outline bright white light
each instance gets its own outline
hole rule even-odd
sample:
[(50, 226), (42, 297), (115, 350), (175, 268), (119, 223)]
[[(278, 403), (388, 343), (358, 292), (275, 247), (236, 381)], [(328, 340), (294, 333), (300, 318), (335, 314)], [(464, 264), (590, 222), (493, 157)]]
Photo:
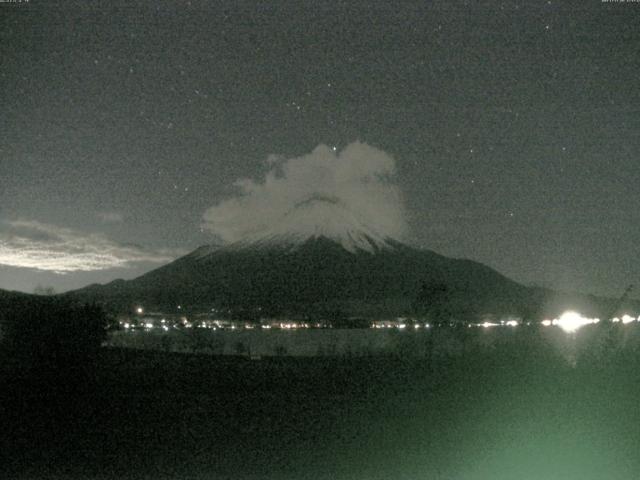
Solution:
[(398, 327), (398, 329), (402, 329), (406, 328), (406, 324), (399, 324)]
[(154, 327), (153, 323), (146, 323), (145, 326), (146, 328), (151, 329)]
[(137, 313), (140, 314), (144, 313), (144, 311), (142, 307), (137, 307), (136, 310)]
[(547, 319), (548, 320), (543, 320), (541, 323), (542, 325), (547, 327), (552, 325), (552, 321)]
[(162, 327), (164, 331), (168, 331), (168, 327), (165, 325), (162, 326)]
[(486, 321), (479, 325), (484, 328), (488, 328), (496, 326), (498, 326), (498, 324)]
[(509, 326), (513, 327), (518, 326), (518, 322), (514, 320), (511, 320), (506, 322), (506, 325)]
[(611, 320), (613, 324), (614, 323), (619, 323), (620, 321), (620, 319), (616, 317), (615, 317)]
[(622, 322), (623, 324), (627, 324), (635, 321), (636, 320), (635, 318), (630, 316), (631, 315), (624, 315), (622, 318)]
[(568, 311), (563, 314), (560, 318), (554, 319), (552, 323), (560, 327), (566, 332), (571, 333), (577, 331), (581, 327), (585, 325), (597, 323), (599, 319), (594, 319), (586, 318), (576, 312)]
[(130, 328), (130, 324), (128, 323), (124, 323), (124, 327), (125, 329), (129, 329)]

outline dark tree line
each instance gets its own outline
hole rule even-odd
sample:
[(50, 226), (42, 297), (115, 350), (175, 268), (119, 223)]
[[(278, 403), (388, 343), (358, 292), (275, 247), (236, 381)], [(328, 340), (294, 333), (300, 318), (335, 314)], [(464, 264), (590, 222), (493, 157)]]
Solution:
[(0, 338), (0, 346), (7, 356), (21, 366), (35, 368), (45, 365), (71, 366), (85, 364), (92, 360), (106, 337), (107, 317), (102, 308), (96, 305), (79, 305), (58, 298), (27, 297), (0, 306), (0, 326), (2, 334)]

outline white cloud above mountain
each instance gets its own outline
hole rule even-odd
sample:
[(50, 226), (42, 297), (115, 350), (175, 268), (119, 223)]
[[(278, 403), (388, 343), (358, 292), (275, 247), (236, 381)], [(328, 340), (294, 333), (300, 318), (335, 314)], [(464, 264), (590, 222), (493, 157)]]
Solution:
[(348, 232), (365, 230), (381, 238), (403, 239), (407, 232), (406, 215), (401, 191), (393, 180), (396, 172), (394, 158), (382, 150), (362, 142), (353, 142), (340, 151), (320, 144), (310, 154), (288, 159), (275, 155), (269, 156), (266, 163), (268, 169), (260, 180), (244, 178), (236, 180), (237, 194), (218, 203), (207, 210), (203, 218), (203, 227), (224, 242), (228, 243), (274, 232), (280, 234), (308, 235), (314, 232), (329, 231), (337, 235)]

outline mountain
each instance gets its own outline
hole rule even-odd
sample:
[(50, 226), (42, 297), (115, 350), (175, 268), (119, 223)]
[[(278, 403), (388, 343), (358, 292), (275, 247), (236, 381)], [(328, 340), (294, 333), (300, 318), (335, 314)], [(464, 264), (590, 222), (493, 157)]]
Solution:
[(257, 312), (261, 315), (336, 315), (373, 317), (416, 314), (439, 318), (513, 315), (527, 317), (537, 315), (548, 292), (523, 286), (505, 277), (489, 267), (473, 261), (447, 258), (428, 250), (417, 249), (389, 238), (373, 235), (365, 230), (334, 229), (330, 226), (321, 231), (287, 234), (273, 231), (222, 247), (204, 246), (169, 264), (129, 281), (117, 280), (105, 285), (92, 285), (67, 294), (80, 300), (102, 302), (114, 310), (129, 311), (136, 305), (143, 305), (147, 310), (176, 311), (178, 305), (194, 310), (216, 309), (237, 312)]
[(105, 285), (93, 285), (64, 295), (80, 301), (100, 302), (115, 311), (130, 311), (140, 304), (148, 311), (157, 309), (166, 313), (181, 311), (208, 311), (212, 309), (233, 315), (266, 316), (375, 317), (415, 315), (436, 320), (471, 319), (512, 316), (535, 319), (558, 315), (570, 307), (590, 316), (610, 315), (617, 307), (615, 300), (576, 294), (562, 294), (546, 289), (526, 287), (505, 277), (489, 267), (473, 261), (447, 258), (428, 250), (414, 248), (381, 233), (394, 230), (393, 219), (381, 223), (379, 218), (366, 218), (364, 213), (357, 214), (339, 199), (328, 195), (314, 194), (297, 203), (277, 221), (261, 227), (258, 233), (245, 236), (243, 240), (223, 246), (204, 246), (169, 264), (129, 281), (117, 280)]
[(315, 194), (294, 205), (279, 221), (274, 224), (262, 229), (257, 234), (249, 235), (242, 241), (237, 243), (233, 248), (252, 246), (273, 246), (286, 245), (293, 246), (303, 244), (308, 240), (316, 238), (325, 238), (339, 244), (346, 250), (352, 253), (359, 251), (373, 253), (377, 250), (393, 248), (393, 241), (370, 226), (337, 198), (329, 196)]
[(0, 311), (6, 308), (8, 308), (15, 303), (21, 302), (29, 299), (35, 297), (29, 294), (13, 291), (9, 291), (0, 289)]

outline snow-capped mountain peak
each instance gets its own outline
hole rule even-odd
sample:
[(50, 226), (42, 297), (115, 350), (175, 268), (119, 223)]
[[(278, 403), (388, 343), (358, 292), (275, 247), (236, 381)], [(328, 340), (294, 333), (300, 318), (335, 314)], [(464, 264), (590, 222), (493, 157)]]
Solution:
[[(351, 253), (355, 253), (359, 251), (374, 253), (381, 250), (391, 250), (395, 248), (393, 239), (380, 234), (373, 228), (367, 225), (342, 202), (338, 198), (316, 194), (299, 202), (277, 223), (257, 231), (241, 240), (222, 248), (226, 249), (271, 248), (275, 247), (288, 250), (294, 250), (309, 240), (316, 238), (324, 238), (335, 242)], [(200, 256), (205, 256), (219, 249), (216, 248), (202, 250)]]

